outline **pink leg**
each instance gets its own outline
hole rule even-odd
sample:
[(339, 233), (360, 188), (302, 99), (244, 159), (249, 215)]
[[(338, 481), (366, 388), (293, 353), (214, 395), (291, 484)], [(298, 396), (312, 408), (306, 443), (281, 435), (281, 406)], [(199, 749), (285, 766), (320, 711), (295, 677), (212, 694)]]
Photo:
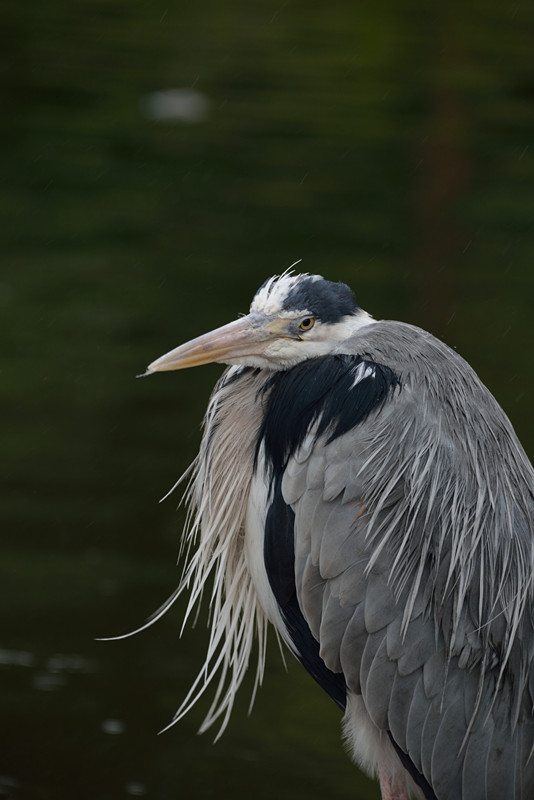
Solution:
[(389, 773), (380, 773), (380, 785), (382, 797), (382, 800), (409, 800), (409, 796), (404, 786), (399, 786), (398, 784), (394, 784), (392, 779)]

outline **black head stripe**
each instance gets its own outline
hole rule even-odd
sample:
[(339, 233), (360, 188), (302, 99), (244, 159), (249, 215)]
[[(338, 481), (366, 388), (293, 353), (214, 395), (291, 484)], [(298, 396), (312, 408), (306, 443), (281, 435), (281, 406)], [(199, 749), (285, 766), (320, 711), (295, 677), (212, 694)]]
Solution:
[(337, 323), (345, 316), (355, 313), (358, 309), (351, 290), (346, 284), (332, 282), (316, 277), (306, 277), (296, 283), (284, 300), (283, 309), (287, 311), (294, 310), (308, 311), (325, 323)]

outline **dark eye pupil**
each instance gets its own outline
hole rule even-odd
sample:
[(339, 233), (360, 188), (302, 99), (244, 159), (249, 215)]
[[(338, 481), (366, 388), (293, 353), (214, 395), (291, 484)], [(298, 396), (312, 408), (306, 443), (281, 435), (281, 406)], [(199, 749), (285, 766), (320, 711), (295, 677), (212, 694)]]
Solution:
[(311, 327), (313, 324), (313, 319), (311, 318), (305, 318), (301, 323), (300, 327), (303, 329), (307, 329)]

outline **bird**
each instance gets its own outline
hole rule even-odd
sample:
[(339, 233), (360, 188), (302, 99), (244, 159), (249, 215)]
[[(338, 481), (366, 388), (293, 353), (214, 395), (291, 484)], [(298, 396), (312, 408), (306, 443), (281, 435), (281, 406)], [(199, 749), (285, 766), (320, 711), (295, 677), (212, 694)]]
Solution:
[(159, 618), (181, 593), (188, 593), (185, 621), (209, 592), (210, 632), (205, 663), (173, 722), (184, 715), (215, 680), (215, 696), (201, 730), (221, 720), (221, 733), (227, 725), (237, 692), (258, 648), (253, 697), (263, 677), (268, 629), (272, 629), (343, 712), (342, 729), (354, 762), (378, 780), (383, 800), (531, 800), (534, 796), (534, 470), (507, 416), (467, 362), (454, 350), (425, 330), (400, 321), (376, 320), (362, 309), (348, 285), (290, 269), (265, 281), (254, 295), (248, 314), (177, 347), (149, 364), (146, 375), (216, 362), (227, 365), (208, 402), (199, 453), (186, 475), (188, 515), (182, 546), (185, 565), (179, 588), (149, 623)]

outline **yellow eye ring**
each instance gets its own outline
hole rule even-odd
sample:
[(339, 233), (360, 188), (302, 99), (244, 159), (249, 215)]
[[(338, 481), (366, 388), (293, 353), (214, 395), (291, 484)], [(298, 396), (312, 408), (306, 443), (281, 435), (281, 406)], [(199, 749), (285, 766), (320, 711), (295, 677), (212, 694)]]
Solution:
[(308, 331), (312, 329), (315, 323), (315, 321), (314, 317), (306, 317), (300, 322), (299, 329), (303, 331)]

